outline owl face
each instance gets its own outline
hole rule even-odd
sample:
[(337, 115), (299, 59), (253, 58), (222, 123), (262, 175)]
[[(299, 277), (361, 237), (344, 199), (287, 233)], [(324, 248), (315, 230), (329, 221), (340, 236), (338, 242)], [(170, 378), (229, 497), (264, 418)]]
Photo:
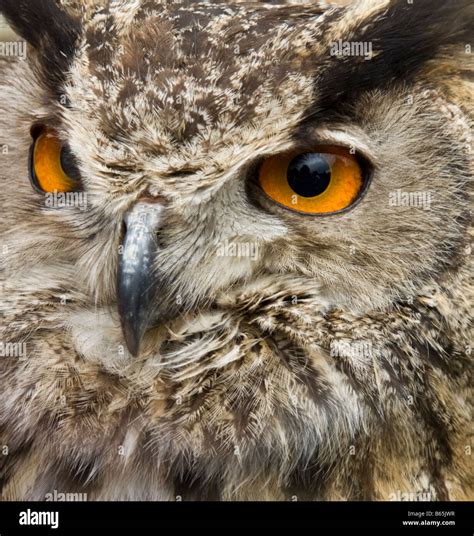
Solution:
[[(463, 262), (469, 211), (467, 184), (472, 171), (468, 94), (460, 78), (472, 56), (464, 54), (472, 17), (471, 1), (408, 3), (403, 0), (360, 2), (346, 8), (324, 5), (224, 2), (96, 1), (59, 8), (53, 0), (0, 0), (0, 8), (30, 45), (27, 61), (2, 65), (0, 118), (1, 178), (0, 200), (10, 211), (0, 221), (0, 234), (9, 254), (0, 257), (10, 298), (20, 313), (9, 320), (6, 334), (36, 334), (34, 351), (44, 357), (52, 349), (49, 333), (62, 335), (47, 368), (34, 360), (28, 364), (58, 387), (56, 355), (80, 357), (71, 365), (88, 388), (66, 395), (73, 414), (90, 393), (103, 397), (110, 413), (99, 412), (73, 429), (96, 450), (89, 423), (99, 421), (102, 432), (120, 427), (120, 411), (139, 395), (150, 422), (144, 444), (159, 440), (160, 453), (175, 449), (183, 459), (201, 455), (202, 468), (214, 468), (214, 449), (232, 456), (252, 446), (252, 467), (258, 472), (264, 452), (273, 453), (275, 443), (280, 444), (278, 467), (284, 459), (289, 468), (319, 447), (327, 460), (335, 459), (340, 444), (351, 441), (356, 431), (373, 429), (369, 410), (384, 390), (394, 392), (394, 373), (372, 379), (372, 364), (352, 357), (341, 373), (329, 358), (329, 339), (360, 320), (350, 337), (388, 340), (379, 323), (399, 329), (401, 319), (389, 317), (427, 284), (447, 279)], [(110, 375), (106, 381), (94, 367), (100, 364)], [(376, 394), (366, 385), (377, 382)]]
[[(467, 205), (465, 194), (468, 161), (465, 119), (441, 128), (450, 117), (462, 117), (456, 106), (439, 106), (441, 96), (419, 80), (428, 60), (449, 43), (437, 15), (427, 20), (438, 33), (430, 38), (425, 30), (419, 62), (405, 46), (390, 43), (406, 22), (418, 35), (425, 8), (381, 1), (348, 9), (313, 5), (183, 4), (171, 5), (145, 1), (137, 3), (113, 2), (66, 14), (48, 1), (22, 15), (6, 1), (4, 9), (34, 46), (28, 62), (15, 66), (16, 76), (26, 80), (26, 87), (6, 89), (15, 93), (16, 107), (9, 114), (10, 126), (21, 141), (14, 151), (15, 180), (8, 180), (3, 195), (20, 195), (29, 217), (7, 231), (22, 238), (15, 255), (33, 251), (44, 280), (52, 284), (50, 264), (59, 264), (75, 282), (80, 304), (117, 307), (116, 275), (123, 252), (126, 214), (136, 206), (153, 205), (160, 214), (154, 228), (143, 231), (153, 243), (137, 245), (148, 253), (147, 264), (124, 269), (140, 271), (139, 282), (125, 281), (129, 293), (140, 295), (141, 304), (124, 295), (124, 305), (149, 318), (143, 331), (179, 314), (212, 309), (225, 294), (265, 286), (268, 278), (281, 282), (281, 291), (291, 297), (303, 292), (315, 297), (326, 306), (361, 311), (386, 307), (411, 294), (431, 277), (437, 277), (452, 261), (461, 244)], [(28, 179), (45, 158), (56, 159), (66, 151), (70, 160), (61, 171), (74, 176), (73, 183), (31, 187)], [(50, 209), (45, 194), (81, 191), (85, 203)], [(51, 12), (51, 28), (36, 31), (33, 20), (44, 10)], [(353, 42), (370, 48), (370, 55), (350, 55)], [(55, 148), (37, 142), (41, 138), (55, 138)], [(38, 155), (32, 162), (28, 171), (28, 151)], [(40, 174), (56, 173), (47, 167)]]

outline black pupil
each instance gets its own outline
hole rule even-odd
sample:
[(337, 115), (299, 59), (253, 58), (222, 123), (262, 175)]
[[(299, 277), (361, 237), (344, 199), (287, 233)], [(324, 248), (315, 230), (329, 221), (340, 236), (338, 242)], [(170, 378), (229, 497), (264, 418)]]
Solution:
[(331, 169), (330, 165), (324, 156), (318, 153), (304, 153), (294, 158), (290, 163), (287, 172), (287, 176), (288, 184), (295, 193), (303, 197), (313, 197), (321, 194), (328, 188), (331, 178)]

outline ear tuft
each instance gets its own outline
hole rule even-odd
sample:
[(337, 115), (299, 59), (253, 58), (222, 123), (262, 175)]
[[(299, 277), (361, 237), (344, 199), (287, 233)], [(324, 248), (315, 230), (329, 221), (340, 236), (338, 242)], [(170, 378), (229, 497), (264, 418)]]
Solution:
[(5, 17), (15, 31), (39, 52), (48, 75), (54, 80), (67, 70), (70, 61), (74, 54), (81, 28), (80, 21), (59, 8), (56, 0), (0, 0), (0, 11)]
[(368, 12), (368, 16), (359, 18), (352, 22), (352, 10), (348, 7), (341, 35), (332, 36), (333, 40), (340, 39), (345, 42), (367, 44), (371, 46), (374, 55), (366, 61), (358, 61), (355, 57), (332, 58), (324, 80), (319, 82), (323, 88), (321, 98), (325, 107), (330, 107), (361, 92), (385, 87), (395, 82), (412, 81), (431, 62), (441, 57), (446, 61), (449, 55), (456, 62), (464, 61), (465, 66), (469, 69), (470, 60), (464, 51), (472, 39), (474, 27), (474, 0), (389, 0), (381, 3), (378, 8)]

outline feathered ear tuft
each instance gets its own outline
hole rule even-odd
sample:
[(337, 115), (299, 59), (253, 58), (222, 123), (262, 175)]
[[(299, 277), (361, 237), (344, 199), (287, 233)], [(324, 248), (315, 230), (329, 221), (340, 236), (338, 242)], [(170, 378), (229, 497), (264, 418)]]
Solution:
[(317, 82), (325, 89), (322, 97), (328, 107), (359, 92), (381, 88), (396, 81), (410, 81), (433, 60), (450, 56), (456, 62), (464, 61), (467, 69), (471, 61), (464, 51), (468, 49), (474, 30), (474, 4), (472, 0), (389, 0), (385, 2), (381, 0), (369, 10), (366, 18), (359, 13), (366, 4), (357, 4), (353, 7), (348, 7), (345, 15), (335, 25), (335, 35), (330, 35), (330, 39), (353, 43), (360, 43), (371, 47), (371, 57), (364, 58), (371, 61), (359, 61), (350, 55), (340, 58), (333, 58), (325, 80)]
[(0, 0), (0, 10), (15, 31), (39, 52), (47, 73), (51, 81), (57, 81), (67, 69), (74, 54), (81, 27), (80, 20), (72, 16), (59, 8), (55, 0)]

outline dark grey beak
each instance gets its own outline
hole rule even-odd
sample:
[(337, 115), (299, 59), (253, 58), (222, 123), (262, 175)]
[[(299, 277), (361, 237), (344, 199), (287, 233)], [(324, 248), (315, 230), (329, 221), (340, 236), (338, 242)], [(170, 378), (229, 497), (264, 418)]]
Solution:
[(162, 223), (163, 205), (158, 202), (139, 201), (124, 217), (125, 231), (119, 258), (117, 289), (118, 306), (124, 338), (131, 354), (137, 356), (140, 351), (141, 342), (146, 331), (150, 326), (153, 320), (151, 317), (153, 310), (156, 293), (153, 272), (153, 263), (156, 257), (158, 247), (157, 240), (157, 233)]

